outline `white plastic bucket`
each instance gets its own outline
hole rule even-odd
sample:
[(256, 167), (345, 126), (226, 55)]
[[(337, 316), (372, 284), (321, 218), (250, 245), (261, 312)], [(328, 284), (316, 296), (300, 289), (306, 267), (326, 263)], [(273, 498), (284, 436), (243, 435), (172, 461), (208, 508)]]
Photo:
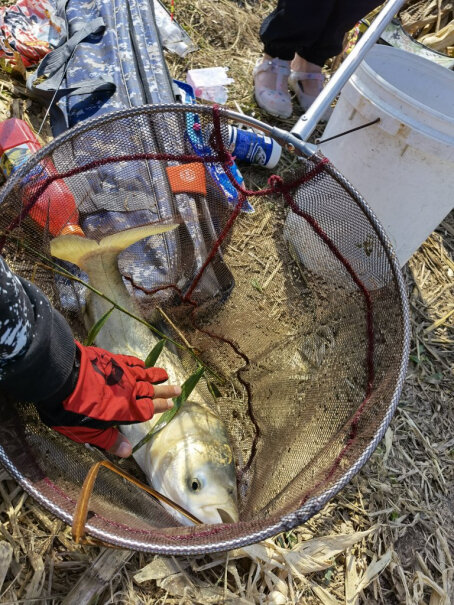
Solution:
[(401, 266), (406, 262), (454, 206), (454, 72), (416, 55), (391, 47), (376, 45), (344, 87), (323, 135), (324, 139), (380, 118), (379, 123), (320, 145), (321, 150), (341, 173), (357, 188), (379, 219), (394, 246)]

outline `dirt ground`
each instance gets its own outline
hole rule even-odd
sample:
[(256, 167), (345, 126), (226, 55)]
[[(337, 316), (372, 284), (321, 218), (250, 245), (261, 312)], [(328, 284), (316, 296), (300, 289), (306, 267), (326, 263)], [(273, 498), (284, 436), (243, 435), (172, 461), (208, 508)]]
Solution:
[[(105, 548), (74, 545), (69, 528), (35, 503), (5, 471), (0, 471), (0, 603), (40, 603), (50, 605), (77, 603), (118, 604), (210, 603), (359, 605), (363, 604), (448, 605), (454, 601), (454, 420), (453, 415), (454, 369), (454, 216), (452, 212), (415, 254), (404, 269), (410, 304), (412, 339), (408, 373), (398, 409), (384, 438), (372, 457), (350, 484), (305, 525), (244, 551), (199, 558), (155, 556), (117, 551), (115, 565)], [(200, 48), (185, 59), (168, 58), (171, 74), (182, 79), (187, 68), (226, 64), (235, 82), (230, 88), (228, 106), (289, 130), (300, 112), (296, 108), (291, 120), (273, 122), (253, 103), (251, 73), (260, 49), (257, 33), (262, 17), (271, 11), (274, 3), (227, 0), (177, 0), (176, 17)], [(452, 2), (422, 1), (408, 2), (400, 16), (417, 38), (441, 30), (454, 18)], [(0, 119), (25, 116), (38, 129), (45, 110), (28, 99), (23, 82), (0, 72)], [(248, 176), (256, 186), (262, 186), (268, 176), (255, 171)]]

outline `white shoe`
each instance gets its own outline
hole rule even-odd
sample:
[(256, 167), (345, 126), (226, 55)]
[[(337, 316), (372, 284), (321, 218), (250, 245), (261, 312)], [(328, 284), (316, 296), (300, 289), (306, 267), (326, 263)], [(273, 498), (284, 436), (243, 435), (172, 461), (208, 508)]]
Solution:
[[(323, 86), (325, 79), (324, 75), (320, 72), (311, 72), (291, 71), (288, 82), (290, 87), (294, 92), (300, 105), (305, 112), (312, 104), (323, 89)], [(304, 80), (314, 80), (318, 81), (318, 92), (315, 94), (308, 94), (304, 92)], [(324, 114), (322, 120), (326, 121), (329, 117), (332, 111), (330, 107)]]
[[(271, 60), (263, 59), (258, 61), (253, 71), (254, 81), (254, 93), (257, 104), (268, 113), (274, 116), (282, 118), (289, 118), (292, 114), (292, 102), (289, 92), (281, 92), (284, 87), (284, 79), (286, 85), (290, 71), (290, 61), (275, 58)], [(275, 74), (275, 82), (274, 87), (270, 87), (258, 82), (257, 75), (267, 72), (271, 74)]]

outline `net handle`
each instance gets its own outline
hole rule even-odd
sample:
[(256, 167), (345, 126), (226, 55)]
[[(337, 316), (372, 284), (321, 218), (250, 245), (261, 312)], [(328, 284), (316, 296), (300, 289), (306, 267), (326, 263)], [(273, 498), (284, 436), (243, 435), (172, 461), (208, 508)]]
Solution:
[(86, 537), (86, 527), (88, 511), (88, 506), (98, 474), (101, 467), (105, 467), (141, 489), (160, 501), (170, 506), (194, 523), (198, 525), (202, 525), (202, 522), (185, 509), (162, 494), (138, 480), (108, 460), (102, 460), (92, 465), (89, 470), (86, 476), (77, 502), (72, 524), (72, 537), (76, 544), (101, 544), (104, 546), (111, 546), (111, 545)]

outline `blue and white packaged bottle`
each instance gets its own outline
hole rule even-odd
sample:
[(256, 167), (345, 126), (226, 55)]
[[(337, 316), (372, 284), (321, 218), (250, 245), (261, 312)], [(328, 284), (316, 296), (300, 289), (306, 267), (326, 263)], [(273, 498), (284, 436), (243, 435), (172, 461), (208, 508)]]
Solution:
[(230, 125), (228, 126), (229, 136), (228, 148), (230, 152), (237, 160), (252, 164), (263, 166), (267, 168), (274, 168), (280, 160), (282, 149), (280, 145), (270, 137), (260, 134), (248, 129), (241, 129)]

